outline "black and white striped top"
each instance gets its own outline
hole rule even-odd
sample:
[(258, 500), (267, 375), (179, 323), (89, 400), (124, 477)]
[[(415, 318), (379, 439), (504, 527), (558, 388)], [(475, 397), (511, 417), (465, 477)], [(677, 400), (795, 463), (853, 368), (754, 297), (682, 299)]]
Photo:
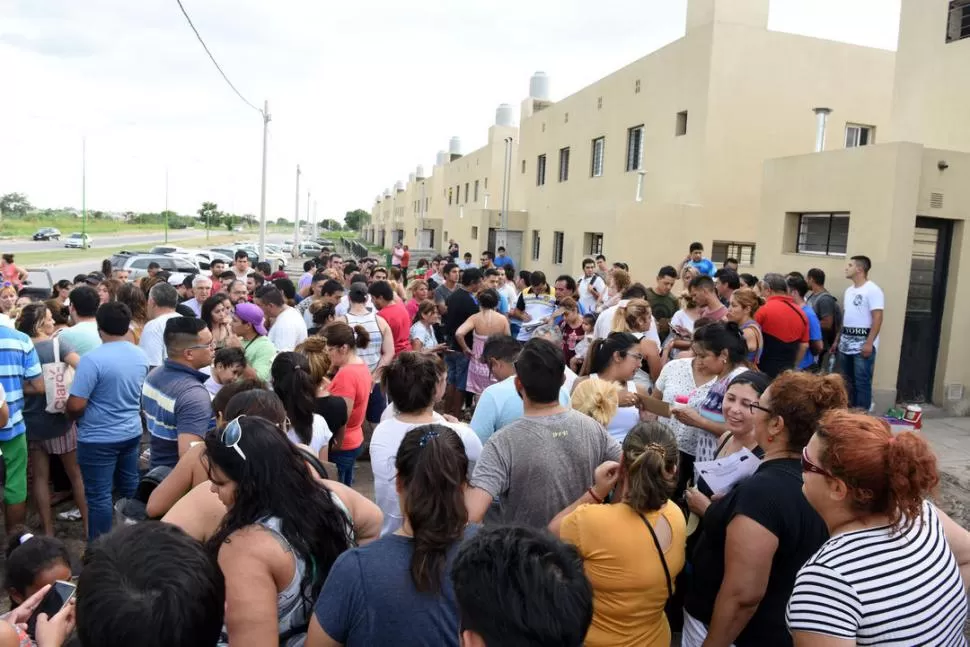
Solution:
[(967, 600), (958, 566), (945, 538), (941, 522), (932, 504), (924, 501), (922, 517), (904, 534), (882, 527), (845, 533), (829, 539), (798, 572), (787, 610), (789, 631), (804, 631), (855, 640), (858, 646), (966, 646), (963, 629), (967, 614)]

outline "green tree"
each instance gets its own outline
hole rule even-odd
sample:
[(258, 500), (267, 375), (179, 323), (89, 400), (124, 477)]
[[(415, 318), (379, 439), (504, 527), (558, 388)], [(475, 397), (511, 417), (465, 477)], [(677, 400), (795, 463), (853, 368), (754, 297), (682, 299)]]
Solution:
[(277, 219), (276, 224), (279, 226), (285, 226), (292, 225), (292, 223), (285, 218), (281, 217)]
[(24, 194), (14, 192), (0, 196), (0, 213), (3, 216), (17, 215), (24, 217), (27, 212), (34, 208)]
[(197, 212), (200, 218), (207, 228), (218, 226), (220, 213), (217, 204), (213, 202), (203, 202), (201, 208)]
[(325, 219), (320, 223), (321, 227), (327, 230), (332, 231), (338, 231), (342, 230), (342, 225), (335, 220), (331, 219)]
[(344, 221), (348, 230), (360, 231), (362, 227), (370, 222), (371, 217), (370, 213), (362, 209), (357, 209), (353, 211), (346, 212)]

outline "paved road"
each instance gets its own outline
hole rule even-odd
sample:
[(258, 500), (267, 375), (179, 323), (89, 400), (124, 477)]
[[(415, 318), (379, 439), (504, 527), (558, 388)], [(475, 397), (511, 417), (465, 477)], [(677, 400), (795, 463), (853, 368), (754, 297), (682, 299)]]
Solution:
[[(105, 248), (131, 245), (149, 247), (159, 244), (163, 244), (164, 233), (160, 231), (152, 233), (137, 233), (133, 234), (113, 233), (91, 234), (92, 238), (91, 248)], [(0, 247), (6, 252), (12, 253), (34, 251), (47, 251), (64, 249), (64, 239), (73, 232), (64, 231), (60, 241), (36, 241), (20, 239), (0, 242)], [(193, 238), (197, 238), (206, 234), (204, 229), (188, 229), (184, 230), (169, 230), (169, 242)], [(225, 235), (226, 229), (210, 231), (217, 235)], [(240, 234), (241, 237), (249, 234)]]

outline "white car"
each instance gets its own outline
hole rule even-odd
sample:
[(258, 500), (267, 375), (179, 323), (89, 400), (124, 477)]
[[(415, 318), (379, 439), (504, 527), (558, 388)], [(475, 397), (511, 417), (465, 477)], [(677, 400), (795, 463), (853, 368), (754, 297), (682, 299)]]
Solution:
[(65, 239), (64, 248), (76, 248), (80, 249), (92, 246), (93, 239), (89, 235), (78, 232), (75, 232)]
[(281, 248), (283, 252), (287, 254), (291, 254), (293, 250), (293, 246), (294, 244), (292, 240), (288, 240), (283, 243)]

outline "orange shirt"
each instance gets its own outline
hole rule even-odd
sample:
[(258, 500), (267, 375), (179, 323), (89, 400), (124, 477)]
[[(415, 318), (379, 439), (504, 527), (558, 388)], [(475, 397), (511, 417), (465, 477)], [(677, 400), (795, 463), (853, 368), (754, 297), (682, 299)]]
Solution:
[[(664, 609), (668, 596), (666, 577), (652, 537), (637, 512), (627, 504), (581, 506), (563, 520), (560, 533), (563, 540), (576, 546), (584, 560), (584, 569), (593, 587), (594, 599), (593, 617), (585, 642), (586, 647), (668, 647), (672, 638)], [(663, 515), (672, 530), (672, 539), (664, 555), (673, 582), (685, 564), (686, 524), (681, 508), (669, 500), (661, 510), (644, 515), (656, 531), (659, 516)]]

